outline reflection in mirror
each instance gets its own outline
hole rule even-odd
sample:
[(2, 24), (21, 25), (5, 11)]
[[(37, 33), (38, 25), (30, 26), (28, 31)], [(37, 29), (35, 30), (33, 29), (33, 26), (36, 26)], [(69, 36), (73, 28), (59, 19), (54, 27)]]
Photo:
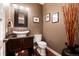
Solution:
[(19, 19), (18, 23), (23, 24), (24, 24), (24, 15), (22, 13), (18, 13), (18, 21)]

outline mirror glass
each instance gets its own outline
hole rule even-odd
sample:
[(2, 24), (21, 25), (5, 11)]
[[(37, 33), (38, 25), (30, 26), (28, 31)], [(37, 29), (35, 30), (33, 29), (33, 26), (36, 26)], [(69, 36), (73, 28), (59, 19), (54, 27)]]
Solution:
[(23, 24), (24, 24), (24, 14), (20, 13), (18, 13), (18, 23)]

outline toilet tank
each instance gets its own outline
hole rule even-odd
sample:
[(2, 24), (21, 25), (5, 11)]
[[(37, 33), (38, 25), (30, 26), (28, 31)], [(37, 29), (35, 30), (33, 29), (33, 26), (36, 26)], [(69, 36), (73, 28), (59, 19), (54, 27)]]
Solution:
[(42, 40), (42, 34), (34, 34), (34, 42), (38, 42)]

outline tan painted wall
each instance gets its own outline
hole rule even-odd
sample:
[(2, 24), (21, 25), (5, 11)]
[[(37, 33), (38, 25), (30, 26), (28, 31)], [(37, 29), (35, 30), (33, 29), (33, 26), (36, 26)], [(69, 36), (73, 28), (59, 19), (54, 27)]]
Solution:
[[(26, 8), (28, 7), (29, 8), (29, 11), (28, 11), (28, 27), (30, 29), (31, 32), (31, 34), (37, 34), (37, 33), (41, 33), (42, 34), (42, 25), (44, 25), (42, 24), (42, 5), (39, 4), (36, 4), (36, 3), (33, 4), (33, 3), (25, 3), (25, 4), (19, 4), (18, 2), (16, 5), (20, 5)], [(13, 14), (14, 12), (13, 12), (13, 7), (12, 7), (12, 4), (9, 7), (6, 7), (6, 24), (7, 24), (7, 21), (9, 19), (12, 20), (14, 22), (14, 19), (13, 16), (15, 15)], [(40, 22), (39, 23), (35, 23), (33, 22), (33, 16), (36, 16), (40, 18)], [(8, 8), (10, 9), (8, 10)], [(8, 15), (10, 15), (8, 16)], [(9, 12), (9, 13), (8, 12)], [(10, 16), (10, 17), (9, 17)]]
[[(50, 48), (51, 48), (59, 52), (60, 54), (62, 50), (65, 46), (66, 37), (65, 28), (63, 20), (62, 7), (64, 4), (44, 4), (43, 7), (43, 12), (42, 10), (42, 6), (39, 4), (19, 4), (17, 5), (21, 5), (25, 7), (29, 7), (30, 11), (29, 9), (29, 17), (28, 15), (29, 19), (28, 17), (29, 23), (28, 24), (31, 31), (31, 34), (38, 33), (43, 33), (43, 38), (44, 36), (45, 40)], [(56, 13), (54, 12), (59, 12), (59, 22), (57, 23), (52, 23), (52, 13)], [(40, 23), (33, 23), (33, 16), (39, 16), (41, 21)], [(45, 15), (49, 13), (51, 13), (50, 21), (49, 22), (45, 22)], [(6, 12), (6, 21), (9, 17), (13, 22), (13, 13), (11, 12), (10, 11), (11, 17), (8, 16), (8, 12)], [(42, 15), (43, 17), (43, 24), (42, 21)], [(6, 7), (7, 10), (5, 11), (9, 11), (8, 10)], [(10, 9), (12, 9), (11, 6)], [(42, 30), (43, 28), (43, 32)]]
[[(66, 36), (65, 27), (63, 19), (62, 6), (65, 4), (54, 4), (48, 3), (50, 4), (45, 3), (47, 4), (44, 4), (43, 9), (43, 35), (49, 47), (60, 53), (61, 53), (62, 50), (65, 46)], [(59, 12), (59, 22), (57, 23), (52, 23), (52, 14), (56, 12)], [(45, 20), (45, 15), (49, 13), (51, 13), (50, 20), (51, 21), (47, 22)]]

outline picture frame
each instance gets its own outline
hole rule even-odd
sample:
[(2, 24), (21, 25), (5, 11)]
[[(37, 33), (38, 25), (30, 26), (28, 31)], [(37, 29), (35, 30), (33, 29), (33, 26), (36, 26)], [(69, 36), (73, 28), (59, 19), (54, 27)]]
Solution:
[(38, 23), (39, 21), (39, 17), (33, 17), (33, 22)]
[(57, 13), (53, 13), (52, 18), (52, 22), (55, 23), (59, 22), (59, 12), (55, 12)]
[(50, 21), (50, 14), (49, 12), (46, 16), (46, 22)]

